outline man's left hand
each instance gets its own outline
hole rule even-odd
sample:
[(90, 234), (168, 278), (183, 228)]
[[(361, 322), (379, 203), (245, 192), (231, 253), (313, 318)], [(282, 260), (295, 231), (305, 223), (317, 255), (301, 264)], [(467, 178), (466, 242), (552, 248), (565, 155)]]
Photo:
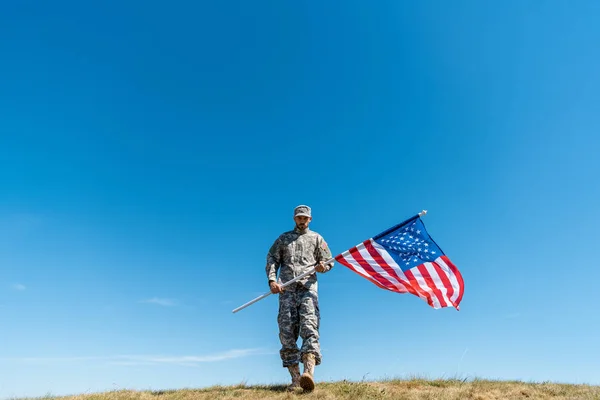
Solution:
[(316, 271), (321, 273), (325, 272), (326, 268), (324, 262), (322, 261), (320, 261), (319, 264), (316, 265), (315, 268)]

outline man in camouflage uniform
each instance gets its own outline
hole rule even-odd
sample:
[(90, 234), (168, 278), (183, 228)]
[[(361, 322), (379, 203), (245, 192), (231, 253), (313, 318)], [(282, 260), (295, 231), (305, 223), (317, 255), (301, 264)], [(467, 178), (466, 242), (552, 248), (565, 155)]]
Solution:
[[(292, 390), (300, 386), (306, 391), (312, 391), (314, 387), (314, 367), (322, 362), (319, 341), (319, 328), (320, 318), (318, 302), (318, 287), (316, 274), (312, 274), (285, 288), (280, 286), (314, 267), (321, 273), (331, 270), (333, 262), (327, 264), (323, 262), (332, 258), (331, 252), (322, 236), (307, 227), (312, 219), (310, 206), (300, 205), (294, 209), (294, 220), (296, 224), (294, 230), (283, 233), (274, 243), (268, 252), (266, 268), (270, 289), (273, 294), (279, 294), (279, 311), (278, 315), (279, 335), (282, 346), (280, 354), (284, 367), (288, 367), (293, 382), (287, 389)], [(299, 361), (304, 362), (304, 373), (300, 376)], [(303, 345), (298, 350), (297, 341), (300, 335)], [(279, 269), (279, 282), (276, 278)]]

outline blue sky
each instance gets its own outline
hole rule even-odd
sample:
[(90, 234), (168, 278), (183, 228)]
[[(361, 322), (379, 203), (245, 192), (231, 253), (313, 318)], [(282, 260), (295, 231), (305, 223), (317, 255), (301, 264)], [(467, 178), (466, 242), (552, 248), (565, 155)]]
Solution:
[(317, 370), (317, 380), (374, 379), (412, 376), (511, 379), (600, 384), (597, 300), (599, 269), (591, 255), (597, 247), (600, 195), (600, 101), (599, 4), (594, 1), (513, 1), (489, 4), (473, 1), (441, 2), (282, 2), (274, 1), (176, 2), (106, 1), (92, 7), (81, 2), (4, 2), (0, 19), (0, 398), (90, 392), (117, 389), (164, 389), (243, 383), (284, 383), (289, 377), (279, 363), (275, 297), (269, 297), (234, 315), (231, 310), (266, 291), (265, 254), (277, 235), (293, 226), (292, 209), (300, 203), (313, 206), (312, 228), (323, 235), (336, 254), (427, 208), (427, 230), (463, 274), (466, 287), (460, 313), (452, 309), (434, 310), (416, 297), (381, 290), (339, 264), (320, 280), (323, 363)]

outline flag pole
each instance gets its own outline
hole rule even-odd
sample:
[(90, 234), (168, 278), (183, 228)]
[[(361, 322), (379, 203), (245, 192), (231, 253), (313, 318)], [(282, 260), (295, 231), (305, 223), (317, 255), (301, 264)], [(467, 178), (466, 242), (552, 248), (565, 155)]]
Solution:
[[(313, 274), (316, 270), (315, 266), (311, 268), (311, 269), (287, 282), (281, 285), (281, 288), (284, 288), (290, 285), (307, 276)], [(235, 313), (249, 306), (262, 299), (267, 297), (272, 294), (270, 291), (258, 297), (233, 310), (232, 312)], [(334, 261), (334, 257), (324, 262), (324, 264), (328, 264)]]
[[(273, 294), (269, 291), (258, 297), (233, 310), (232, 313), (235, 313)], [(281, 288), (284, 288), (290, 285), (307, 276), (313, 274), (316, 270), (314, 266), (306, 272), (296, 277), (282, 285), (281, 284)], [(421, 217), (427, 214), (427, 210), (423, 210), (417, 214)], [(324, 262), (324, 264), (328, 264), (334, 261), (336, 257), (334, 257)]]

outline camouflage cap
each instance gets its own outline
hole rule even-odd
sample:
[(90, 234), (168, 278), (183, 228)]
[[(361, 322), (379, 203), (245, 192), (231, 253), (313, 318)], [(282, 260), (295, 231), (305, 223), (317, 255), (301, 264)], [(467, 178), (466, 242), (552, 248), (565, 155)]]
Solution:
[(303, 205), (298, 205), (294, 210), (294, 217), (298, 216), (302, 216), (311, 217), (311, 209), (309, 206)]

